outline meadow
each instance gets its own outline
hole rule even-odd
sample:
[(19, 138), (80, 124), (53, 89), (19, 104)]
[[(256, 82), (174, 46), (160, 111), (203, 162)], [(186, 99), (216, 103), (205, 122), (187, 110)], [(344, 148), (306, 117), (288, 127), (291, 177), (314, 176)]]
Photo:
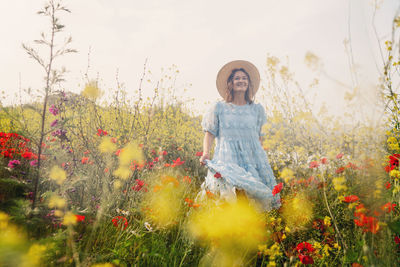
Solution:
[[(263, 143), (278, 183), (273, 192), (282, 195), (281, 209), (261, 213), (243, 198), (234, 203), (223, 203), (210, 191), (203, 200), (197, 196), (207, 171), (199, 162), (204, 134), (201, 127), (202, 117), (194, 115), (190, 109), (192, 102), (173, 92), (172, 80), (180, 72), (174, 67), (167, 69), (155, 88), (152, 97), (143, 97), (141, 83), (133, 100), (128, 98), (124, 86), (115, 87), (110, 103), (100, 102), (103, 91), (97, 80), (86, 76), (80, 95), (59, 89), (63, 79), (64, 70), (54, 68), (54, 62), (75, 51), (70, 47), (70, 40), (57, 46), (53, 37), (65, 30), (57, 15), (70, 10), (52, 0), (38, 14), (48, 17), (51, 25), (49, 34), (34, 43), (51, 53), (49, 58), (43, 58), (34, 47), (23, 45), (28, 55), (42, 67), (45, 78), (41, 100), (12, 106), (0, 105), (0, 266), (293, 266), (311, 265), (320, 266), (400, 266), (400, 172), (399, 168), (400, 148), (399, 96), (396, 92), (399, 75), (399, 47), (400, 17), (393, 18), (393, 38), (385, 42), (382, 74), (380, 88), (383, 115), (378, 123), (366, 120), (349, 125), (358, 115), (351, 96), (347, 98), (349, 109), (355, 110), (345, 119), (331, 116), (323, 108), (317, 113), (291, 74), (292, 70), (277, 57), (269, 56), (266, 61), (267, 77), (264, 86), (269, 89), (259, 91), (272, 102), (267, 106), (268, 122), (263, 128), (264, 138)], [(319, 58), (309, 52), (304, 60), (308, 66), (317, 66)], [(142, 82), (148, 71), (145, 66)]]

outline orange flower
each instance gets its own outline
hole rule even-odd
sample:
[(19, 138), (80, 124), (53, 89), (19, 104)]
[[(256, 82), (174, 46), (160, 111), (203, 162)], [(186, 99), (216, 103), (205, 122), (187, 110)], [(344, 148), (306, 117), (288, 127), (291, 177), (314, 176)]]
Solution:
[(211, 199), (215, 199), (213, 198), (215, 197), (213, 193), (209, 191), (206, 191), (207, 197)]
[(162, 184), (164, 184), (173, 183), (175, 187), (178, 187), (179, 185), (179, 183), (177, 179), (173, 177), (169, 176), (162, 176), (161, 178)]
[(82, 157), (81, 162), (83, 164), (87, 164), (89, 160), (89, 158), (87, 157)]

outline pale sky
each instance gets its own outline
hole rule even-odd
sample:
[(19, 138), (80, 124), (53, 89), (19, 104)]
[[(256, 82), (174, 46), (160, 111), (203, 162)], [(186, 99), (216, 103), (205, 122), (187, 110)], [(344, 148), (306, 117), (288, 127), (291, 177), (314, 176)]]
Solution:
[[(90, 46), (90, 78), (100, 77), (100, 85), (107, 97), (111, 88), (116, 88), (115, 76), (118, 69), (119, 80), (131, 96), (138, 87), (145, 59), (148, 58), (148, 68), (152, 73), (152, 81), (156, 82), (160, 78), (161, 69), (176, 65), (179, 73), (176, 85), (179, 90), (187, 88), (186, 96), (195, 98), (195, 110), (202, 113), (208, 106), (207, 101), (214, 102), (220, 98), (215, 86), (216, 74), (223, 65), (231, 60), (242, 59), (253, 62), (261, 71), (261, 78), (265, 79), (266, 58), (268, 54), (284, 59), (288, 57), (292, 71), (300, 82), (309, 83), (315, 75), (304, 64), (305, 53), (309, 50), (321, 58), (326, 72), (331, 76), (351, 86), (351, 78), (343, 41), (351, 34), (354, 57), (359, 75), (361, 90), (367, 91), (377, 83), (378, 75), (376, 64), (381, 64), (377, 48), (378, 43), (372, 31), (372, 15), (374, 0), (252, 0), (246, 1), (224, 0), (120, 0), (116, 1), (98, 0), (65, 0), (64, 4), (73, 12), (61, 16), (61, 22), (66, 25), (65, 31), (73, 38), (72, 48), (78, 49), (79, 53), (65, 56), (58, 63), (68, 68), (67, 81), (63, 85), (67, 91), (78, 93), (82, 90), (83, 75), (86, 71)], [(18, 103), (15, 95), (19, 90), (19, 79), (23, 88), (39, 89), (43, 87), (43, 73), (39, 66), (30, 59), (21, 47), (21, 43), (32, 44), (34, 39), (38, 39), (40, 32), (48, 30), (47, 20), (35, 13), (43, 6), (44, 1), (22, 0), (12, 1), (0, 0), (0, 34), (2, 38), (0, 53), (0, 91), (6, 91), (5, 104)], [(347, 89), (320, 75), (320, 85), (316, 90), (318, 103), (325, 101), (332, 113), (340, 113), (343, 104), (340, 100)], [(389, 37), (391, 21), (399, 4), (399, 0), (383, 0), (376, 15), (375, 24), (382, 42)], [(144, 90), (148, 93), (154, 84), (146, 83)]]

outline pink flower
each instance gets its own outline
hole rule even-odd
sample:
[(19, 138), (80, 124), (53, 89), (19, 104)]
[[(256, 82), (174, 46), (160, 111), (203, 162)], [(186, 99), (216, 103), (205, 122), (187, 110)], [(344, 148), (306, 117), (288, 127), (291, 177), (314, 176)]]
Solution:
[(52, 104), (49, 109), (49, 112), (55, 116), (57, 115), (59, 111), (57, 107), (56, 108), (54, 104)]
[(33, 160), (29, 162), (29, 163), (32, 167), (37, 166), (38, 162), (37, 160)]
[(319, 163), (317, 161), (313, 161), (311, 162), (310, 163), (309, 168), (318, 168), (319, 167)]
[(58, 123), (58, 119), (56, 119), (52, 122), (51, 122), (50, 126), (53, 127), (55, 127)]
[(327, 164), (328, 163), (328, 159), (325, 157), (321, 159), (321, 163), (323, 164)]
[(337, 154), (336, 158), (339, 159), (341, 159), (342, 158), (344, 154), (342, 153), (338, 153), (340, 154)]
[(20, 161), (18, 160), (11, 160), (10, 162), (9, 160), (8, 167), (12, 169), (16, 167), (18, 165), (20, 165)]
[(279, 193), (280, 193), (283, 187), (283, 183), (282, 182), (278, 184), (273, 188), (272, 193), (274, 196)]

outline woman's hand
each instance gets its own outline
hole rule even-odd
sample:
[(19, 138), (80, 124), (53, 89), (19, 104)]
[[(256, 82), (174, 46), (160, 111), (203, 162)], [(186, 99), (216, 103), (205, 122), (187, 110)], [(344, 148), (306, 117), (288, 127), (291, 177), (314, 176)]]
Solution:
[(203, 153), (203, 154), (200, 158), (200, 160), (199, 160), (202, 165), (206, 164), (204, 162), (204, 160), (209, 159), (210, 159), (209, 156), (209, 154), (207, 153)]

